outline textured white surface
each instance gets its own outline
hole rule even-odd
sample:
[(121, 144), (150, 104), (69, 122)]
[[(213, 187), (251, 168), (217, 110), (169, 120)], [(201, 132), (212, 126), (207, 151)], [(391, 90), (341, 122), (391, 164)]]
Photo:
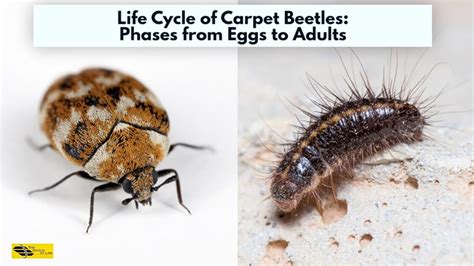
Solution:
[[(472, 238), (474, 181), (472, 165), (472, 139), (464, 139), (450, 144), (451, 152), (438, 144), (427, 141), (404, 149), (403, 153), (413, 159), (407, 162), (378, 165), (362, 165), (355, 170), (354, 179), (342, 183), (338, 188), (338, 198), (347, 201), (347, 214), (340, 220), (326, 225), (314, 206), (308, 204), (294, 214), (280, 217), (272, 201), (265, 200), (268, 195), (268, 183), (258, 178), (258, 171), (265, 171), (266, 162), (250, 158), (264, 158), (268, 159), (272, 157), (256, 139), (256, 135), (265, 143), (265, 136), (269, 136), (267, 125), (255, 125), (250, 127), (249, 134), (241, 136), (241, 151), (239, 189), (239, 263), (243, 265), (260, 262), (267, 253), (267, 246), (270, 241), (283, 240), (288, 242), (285, 254), (288, 260), (298, 265), (319, 263), (468, 263), (472, 258)], [(266, 122), (273, 128), (280, 128), (285, 121)]]

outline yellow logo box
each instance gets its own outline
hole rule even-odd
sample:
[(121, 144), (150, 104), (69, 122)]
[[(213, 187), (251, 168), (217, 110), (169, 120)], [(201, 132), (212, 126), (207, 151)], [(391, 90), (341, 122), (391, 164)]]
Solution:
[(12, 258), (17, 259), (49, 259), (53, 258), (53, 253), (54, 247), (52, 243), (45, 244), (45, 243), (41, 244), (35, 243), (12, 243)]

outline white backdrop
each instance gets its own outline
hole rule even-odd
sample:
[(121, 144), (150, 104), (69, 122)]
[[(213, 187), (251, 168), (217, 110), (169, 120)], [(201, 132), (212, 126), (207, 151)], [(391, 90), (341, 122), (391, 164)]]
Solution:
[[(1, 102), (1, 157), (2, 226), (0, 261), (15, 263), (21, 262), (10, 259), (11, 242), (36, 243), (55, 243), (55, 260), (29, 260), (28, 263), (60, 263), (151, 263), (168, 262), (235, 263), (237, 239), (237, 157), (237, 49), (165, 49), (143, 48), (60, 49), (32, 48), (32, 8), (30, 4), (8, 5), (4, 19), (8, 19), (4, 44)], [(133, 75), (154, 91), (168, 112), (171, 124), (170, 141), (212, 145), (216, 149), (214, 153), (177, 148), (158, 168), (174, 168), (180, 173), (184, 202), (193, 211), (191, 216), (178, 204), (174, 185), (168, 185), (153, 195), (153, 206), (140, 207), (137, 212), (133, 204), (122, 206), (121, 201), (128, 196), (122, 190), (96, 194), (94, 221), (89, 234), (85, 234), (89, 213), (89, 201), (91, 190), (100, 183), (74, 177), (51, 191), (28, 196), (28, 191), (50, 185), (69, 173), (78, 170), (52, 150), (38, 152), (31, 149), (24, 140), (29, 136), (39, 143), (46, 143), (46, 139), (39, 128), (38, 113), (40, 100), (48, 86), (59, 76), (91, 66), (99, 66), (117, 69)]]

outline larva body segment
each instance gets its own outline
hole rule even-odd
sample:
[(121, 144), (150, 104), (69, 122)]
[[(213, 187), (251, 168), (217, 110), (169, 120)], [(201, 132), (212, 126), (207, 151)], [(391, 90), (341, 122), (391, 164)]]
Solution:
[(122, 73), (105, 69), (87, 69), (77, 74), (69, 75), (59, 79), (49, 88), (44, 97), (40, 109), (40, 119), (41, 127), (49, 140), (51, 147), (57, 150), (69, 161), (82, 168), (95, 179), (103, 181), (118, 183), (123, 176), (135, 170), (148, 166), (155, 166), (165, 157), (169, 149), (169, 144), (167, 135), (169, 131), (169, 123), (167, 114), (154, 95), (142, 84), (132, 77)]
[(283, 211), (288, 212), (294, 210), (305, 195), (317, 189), (318, 185), (328, 180), (334, 173), (343, 173), (367, 158), (401, 143), (407, 144), (422, 140), (423, 128), (425, 124), (425, 119), (416, 106), (405, 101), (389, 97), (386, 92), (383, 97), (377, 97), (369, 92), (365, 97), (353, 95), (349, 101), (342, 101), (334, 107), (324, 107), (328, 111), (316, 116), (311, 116), (311, 122), (283, 156), (277, 168), (272, 176), (271, 194), (278, 207)]

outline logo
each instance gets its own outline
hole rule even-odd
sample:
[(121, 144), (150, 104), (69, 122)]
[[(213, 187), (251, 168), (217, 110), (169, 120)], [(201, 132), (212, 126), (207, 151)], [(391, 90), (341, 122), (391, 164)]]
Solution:
[(25, 259), (48, 258), (53, 258), (53, 244), (25, 244), (16, 243), (12, 244), (12, 258), (16, 259), (21, 258)]
[(33, 252), (29, 249), (26, 247), (22, 245), (18, 245), (13, 247), (13, 250), (25, 258), (33, 255)]

